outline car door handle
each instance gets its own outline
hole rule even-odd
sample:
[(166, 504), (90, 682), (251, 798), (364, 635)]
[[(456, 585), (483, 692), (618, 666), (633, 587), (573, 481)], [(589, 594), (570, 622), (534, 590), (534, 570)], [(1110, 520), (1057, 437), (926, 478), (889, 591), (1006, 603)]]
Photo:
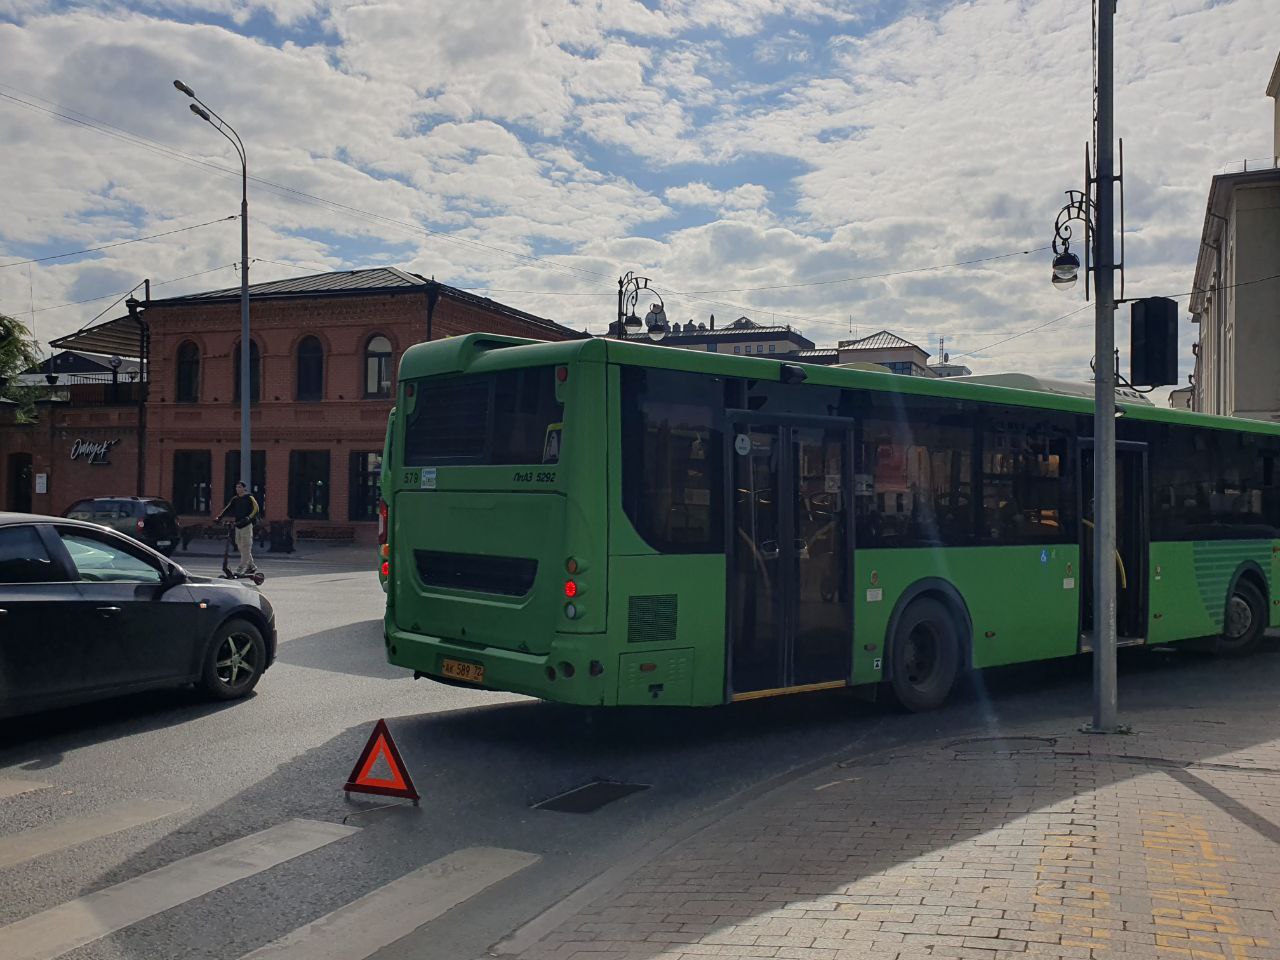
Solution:
[(105, 618), (110, 618), (119, 615), (123, 610), (117, 606), (105, 606), (96, 608), (99, 615)]

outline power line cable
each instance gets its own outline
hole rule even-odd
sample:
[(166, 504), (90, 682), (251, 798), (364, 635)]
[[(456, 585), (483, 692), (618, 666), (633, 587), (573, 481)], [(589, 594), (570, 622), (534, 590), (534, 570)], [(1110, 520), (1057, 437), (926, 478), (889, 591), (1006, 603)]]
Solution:
[[(1081, 312), (1093, 304), (1087, 304), (1078, 309), (1032, 328), (1015, 334), (978, 349), (961, 354), (953, 355), (953, 359), (969, 356), (986, 351), (994, 347), (1037, 331)], [(1280, 273), (1269, 276), (1231, 284), (1214, 286), (1200, 290), (1195, 290), (1177, 294), (1164, 295), (1164, 299), (1181, 299), (1193, 296), (1199, 293), (1214, 293), (1229, 289), (1280, 279)]]
[(1051, 247), (1047, 245), (1031, 249), (1021, 250), (992, 256), (925, 266), (882, 273), (817, 281), (801, 282), (744, 288), (719, 288), (687, 292), (681, 295), (722, 293), (756, 292), (858, 282), (876, 279), (881, 279), (917, 273), (989, 262), (1046, 251)]
[[(381, 223), (395, 226), (442, 240), (499, 254), (527, 264), (538, 263), (551, 268), (584, 276), (612, 280), (608, 275), (557, 262), (531, 254), (522, 254), (480, 241), (433, 230), (422, 225), (396, 219), (303, 191), (250, 174), (248, 180), (292, 197)], [(85, 127), (119, 140), (184, 162), (206, 167), (227, 176), (240, 178), (240, 172), (191, 155), (162, 143), (125, 130), (62, 105), (8, 85), (0, 85), (57, 108), (52, 109), (0, 90), (0, 97), (31, 110), (43, 113), (63, 121)]]
[[(114, 298), (118, 302), (132, 292), (137, 289), (137, 285), (129, 290), (118, 294), (114, 293), (37, 308), (32, 312), (37, 313), (92, 303)], [(236, 266), (236, 263), (230, 263), (178, 277), (151, 282), (153, 287), (193, 278)]]
[(84, 254), (173, 235), (211, 225), (238, 219), (238, 214), (151, 235), (118, 241), (98, 246), (80, 250), (0, 264), (0, 269), (22, 265), (40, 263)]

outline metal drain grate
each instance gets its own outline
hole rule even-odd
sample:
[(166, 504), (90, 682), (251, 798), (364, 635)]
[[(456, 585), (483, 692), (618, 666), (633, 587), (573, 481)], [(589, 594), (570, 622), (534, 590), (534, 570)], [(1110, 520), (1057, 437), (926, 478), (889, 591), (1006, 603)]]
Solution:
[(608, 804), (634, 793), (648, 789), (650, 785), (597, 780), (576, 788), (533, 805), (535, 809), (547, 810), (570, 813), (592, 813)]

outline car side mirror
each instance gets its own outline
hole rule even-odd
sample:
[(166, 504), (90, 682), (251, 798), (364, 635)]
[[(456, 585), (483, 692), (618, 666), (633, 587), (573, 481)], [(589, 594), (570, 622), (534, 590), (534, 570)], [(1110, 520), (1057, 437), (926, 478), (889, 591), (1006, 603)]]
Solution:
[(185, 572), (181, 570), (178, 566), (171, 564), (166, 564), (162, 570), (161, 585), (164, 591), (186, 582), (187, 578)]

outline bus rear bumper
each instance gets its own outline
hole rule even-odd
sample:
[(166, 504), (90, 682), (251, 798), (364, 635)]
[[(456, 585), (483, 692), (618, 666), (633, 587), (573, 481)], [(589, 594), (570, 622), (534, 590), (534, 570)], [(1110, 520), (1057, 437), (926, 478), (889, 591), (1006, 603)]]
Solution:
[[(564, 703), (584, 705), (613, 705), (617, 697), (617, 676), (605, 664), (553, 646), (548, 654), (535, 654), (500, 648), (456, 644), (444, 639), (397, 629), (387, 629), (385, 633), (388, 663), (413, 670), (416, 674), (456, 686), (518, 693)], [(482, 675), (473, 680), (459, 676), (456, 663), (483, 668)], [(574, 637), (571, 643), (576, 647), (584, 638)], [(455, 668), (449, 671), (446, 661)]]

